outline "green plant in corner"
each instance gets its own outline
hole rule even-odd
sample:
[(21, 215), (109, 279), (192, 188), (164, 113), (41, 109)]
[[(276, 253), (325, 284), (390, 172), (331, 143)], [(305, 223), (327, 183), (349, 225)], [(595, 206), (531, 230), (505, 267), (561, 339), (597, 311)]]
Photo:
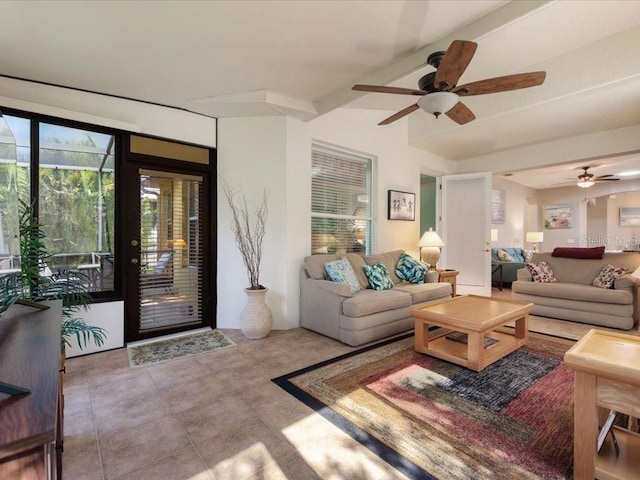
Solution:
[(47, 276), (43, 275), (48, 254), (44, 240), (46, 236), (39, 221), (35, 216), (33, 206), (21, 201), (20, 206), (20, 222), (19, 226), (21, 266), (22, 298), (31, 302), (62, 299), (62, 327), (61, 334), (63, 346), (71, 347), (71, 338), (75, 337), (80, 350), (92, 340), (98, 346), (103, 346), (107, 331), (100, 327), (89, 325), (83, 320), (76, 317), (81, 309), (87, 309), (91, 299), (88, 290), (88, 278), (78, 272), (72, 272), (67, 271), (60, 274)]

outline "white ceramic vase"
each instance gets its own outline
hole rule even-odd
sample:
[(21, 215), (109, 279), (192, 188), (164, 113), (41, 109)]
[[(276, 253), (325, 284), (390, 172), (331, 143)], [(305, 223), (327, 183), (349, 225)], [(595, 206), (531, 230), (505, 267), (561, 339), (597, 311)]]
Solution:
[(242, 333), (249, 339), (258, 339), (265, 338), (269, 333), (272, 327), (272, 314), (265, 302), (266, 293), (269, 292), (267, 288), (255, 290), (246, 287), (245, 292), (247, 296), (247, 304), (240, 314), (240, 324)]

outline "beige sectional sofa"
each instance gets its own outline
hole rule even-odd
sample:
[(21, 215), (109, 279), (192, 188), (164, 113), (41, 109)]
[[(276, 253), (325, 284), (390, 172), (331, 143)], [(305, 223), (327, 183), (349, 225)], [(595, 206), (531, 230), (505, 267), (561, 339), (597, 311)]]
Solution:
[[(414, 284), (403, 281), (395, 273), (395, 267), (401, 254), (401, 250), (363, 257), (357, 254), (335, 255), (317, 255), (306, 257), (301, 271), (300, 304), (301, 326), (353, 346), (364, 344), (412, 329), (415, 325), (409, 311), (413, 308), (452, 296), (452, 285), (445, 282), (438, 282), (438, 272), (430, 271), (427, 275), (427, 283)], [(361, 290), (352, 294), (349, 285), (328, 280), (324, 265), (344, 256), (348, 259), (357, 277)], [(372, 290), (363, 271), (364, 264), (372, 265), (379, 262), (384, 263), (395, 286), (388, 290)]]
[[(637, 321), (637, 290), (634, 278), (630, 275), (640, 264), (640, 253), (630, 252), (618, 252), (604, 253), (603, 259), (584, 259), (555, 257), (550, 253), (535, 253), (531, 261), (536, 263), (544, 261), (548, 263), (557, 279), (558, 283), (539, 283), (532, 281), (532, 276), (526, 268), (518, 270), (517, 279), (512, 285), (511, 299), (521, 302), (529, 302), (535, 304), (530, 314), (625, 330), (633, 329)], [(593, 286), (592, 282), (606, 264), (616, 267), (625, 267), (630, 273), (617, 278), (614, 283), (613, 288), (609, 289)]]

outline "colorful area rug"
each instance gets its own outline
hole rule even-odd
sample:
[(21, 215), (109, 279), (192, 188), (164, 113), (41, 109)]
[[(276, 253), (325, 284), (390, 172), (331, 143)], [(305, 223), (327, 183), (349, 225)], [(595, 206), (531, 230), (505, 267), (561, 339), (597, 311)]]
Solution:
[(274, 382), (342, 428), (357, 440), (412, 479), (466, 480), (471, 479), (571, 479), (573, 448), (573, 372), (562, 363), (563, 354), (574, 342), (532, 334), (528, 345), (503, 358), (479, 373), (415, 352), (413, 336), (407, 336), (370, 347), (276, 378)]
[(211, 331), (198, 333), (174, 337), (154, 342), (134, 345), (127, 347), (130, 366), (135, 367), (145, 366), (164, 362), (179, 358), (205, 353), (237, 345), (223, 333), (216, 330)]

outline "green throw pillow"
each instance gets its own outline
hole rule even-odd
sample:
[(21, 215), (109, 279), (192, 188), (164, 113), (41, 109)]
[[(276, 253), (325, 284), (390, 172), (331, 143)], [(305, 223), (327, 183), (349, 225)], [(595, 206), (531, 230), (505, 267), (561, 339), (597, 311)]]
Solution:
[(377, 263), (372, 265), (365, 265), (363, 268), (366, 276), (371, 287), (376, 290), (385, 290), (393, 288), (394, 284), (389, 275), (389, 273), (383, 263)]
[(424, 283), (425, 276), (429, 270), (430, 265), (419, 261), (407, 254), (402, 252), (396, 265), (395, 272), (398, 277), (411, 283), (418, 284)]
[(335, 261), (325, 263), (325, 269), (329, 278), (335, 282), (348, 284), (351, 289), (351, 293), (356, 293), (361, 289), (360, 285), (356, 277), (349, 260), (345, 257)]

